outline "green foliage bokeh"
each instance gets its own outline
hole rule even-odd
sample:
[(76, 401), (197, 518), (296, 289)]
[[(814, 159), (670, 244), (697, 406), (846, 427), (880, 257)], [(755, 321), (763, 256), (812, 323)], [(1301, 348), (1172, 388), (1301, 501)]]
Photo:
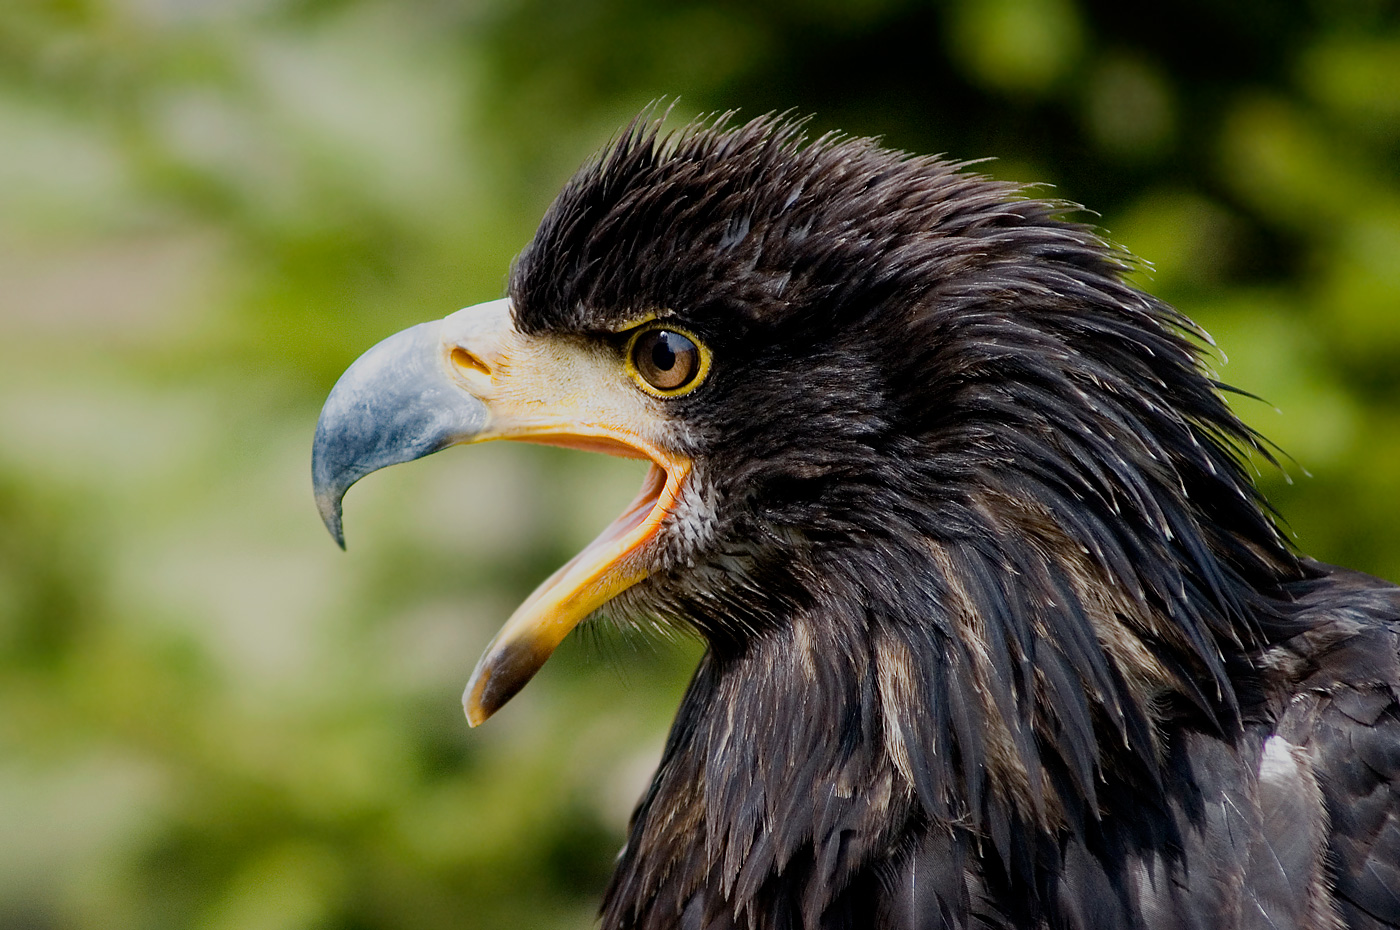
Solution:
[(625, 506), (641, 478), (637, 465), (541, 448), (473, 447), (375, 476), (347, 498), (348, 554), (338, 552), (320, 527), (309, 493), (308, 447), (320, 400), (353, 357), (394, 330), (500, 294), (509, 261), (569, 172), (653, 98), (677, 99), (672, 121), (728, 109), (812, 113), (812, 130), (881, 135), (896, 148), (977, 159), (995, 176), (1049, 184), (1146, 261), (1141, 283), (1198, 319), (1218, 340), (1221, 378), (1263, 399), (1237, 398), (1242, 416), (1281, 445), (1287, 476), (1261, 463), (1261, 481), (1308, 553), (1400, 579), (1400, 13), (1385, 0), (1158, 4), (1149, 13), (1095, 0), (683, 0), (11, 0), (0, 16), (0, 928), (185, 928), (250, 930), (588, 927), (633, 800), (646, 783), (697, 646), (606, 630), (572, 638), (543, 674), (485, 728), (468, 732), (456, 698), (481, 647), (519, 599)]

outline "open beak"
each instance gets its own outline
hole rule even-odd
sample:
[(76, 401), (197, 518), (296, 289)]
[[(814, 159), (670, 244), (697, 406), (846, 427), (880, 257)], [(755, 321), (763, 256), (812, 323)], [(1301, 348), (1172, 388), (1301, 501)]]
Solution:
[(572, 629), (601, 605), (647, 576), (651, 562), (647, 547), (677, 502), (691, 467), (688, 460), (664, 450), (654, 402), (634, 386), (614, 352), (581, 340), (522, 334), (513, 325), (508, 299), (463, 309), (439, 321), (421, 324), (389, 337), (358, 358), (338, 381), (325, 403), (316, 429), (312, 467), (317, 504), (327, 528), (343, 548), (342, 498), (352, 483), (380, 468), (417, 459), (453, 445), (503, 439), (531, 441), (651, 460), (652, 466), (635, 501), (587, 547), (542, 583), (509, 618), (480, 659), (462, 698), (468, 720), (475, 727), (501, 707), (528, 682)]

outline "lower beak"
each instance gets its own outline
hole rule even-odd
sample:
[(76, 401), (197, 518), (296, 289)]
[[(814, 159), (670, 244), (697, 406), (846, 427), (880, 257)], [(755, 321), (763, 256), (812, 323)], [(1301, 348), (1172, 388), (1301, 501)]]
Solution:
[(464, 309), (442, 320), (412, 327), (372, 347), (345, 372), (328, 397), (317, 426), (311, 465), (317, 504), (328, 530), (343, 548), (342, 500), (349, 487), (370, 472), (460, 444), (505, 439), (539, 442), (652, 460), (653, 465), (635, 502), (596, 539), (542, 584), (514, 612), (482, 656), (462, 698), (471, 725), (482, 723), (526, 684), (578, 622), (649, 574), (649, 545), (675, 505), (691, 468), (687, 459), (666, 452), (658, 443), (655, 403), (632, 385), (618, 359), (604, 348), (561, 337), (528, 336), (515, 329), (507, 299)]

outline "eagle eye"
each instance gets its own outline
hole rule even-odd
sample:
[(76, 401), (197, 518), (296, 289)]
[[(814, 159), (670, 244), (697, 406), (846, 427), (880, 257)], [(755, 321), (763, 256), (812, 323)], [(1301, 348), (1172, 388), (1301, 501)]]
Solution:
[(663, 396), (675, 396), (686, 393), (699, 385), (708, 370), (708, 352), (696, 339), (674, 328), (658, 327), (643, 330), (633, 337), (628, 348), (629, 367), (634, 377), (651, 393)]

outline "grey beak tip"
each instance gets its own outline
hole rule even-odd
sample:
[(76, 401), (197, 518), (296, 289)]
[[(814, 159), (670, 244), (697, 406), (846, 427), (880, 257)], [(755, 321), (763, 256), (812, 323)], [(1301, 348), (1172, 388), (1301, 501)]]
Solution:
[(330, 494), (322, 492), (319, 487), (316, 499), (318, 510), (325, 528), (342, 550), (346, 549), (343, 528), (342, 501), (343, 494)]
[(346, 546), (340, 514), (337, 512), (334, 518), (326, 521), (326, 526), (332, 537), (342, 551), (346, 551)]
[[(337, 461), (336, 446), (328, 431), (324, 413), (317, 425), (312, 457), (312, 481), (317, 509), (325, 527), (341, 549), (345, 549), (342, 506), (344, 494), (353, 480), (359, 477), (342, 462)], [(347, 476), (352, 480), (347, 483)]]

